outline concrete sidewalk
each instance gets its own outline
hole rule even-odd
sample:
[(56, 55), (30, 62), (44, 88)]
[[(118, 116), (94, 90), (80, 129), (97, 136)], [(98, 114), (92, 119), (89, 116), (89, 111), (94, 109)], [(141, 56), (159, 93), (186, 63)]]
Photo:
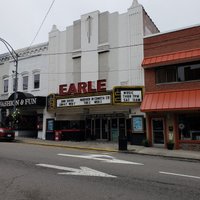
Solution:
[(118, 143), (111, 142), (89, 141), (78, 142), (68, 141), (53, 141), (37, 139), (18, 137), (16, 137), (16, 142), (20, 142), (21, 143), (39, 145), (56, 147), (67, 148), (79, 149), (86, 150), (102, 151), (107, 152), (116, 152), (131, 153), (147, 155), (158, 156), (169, 157), (179, 159), (186, 159), (200, 161), (200, 152), (198, 151), (177, 150), (169, 150), (161, 148), (151, 147), (147, 147), (132, 145), (128, 145), (127, 150), (123, 151), (119, 151), (118, 148)]

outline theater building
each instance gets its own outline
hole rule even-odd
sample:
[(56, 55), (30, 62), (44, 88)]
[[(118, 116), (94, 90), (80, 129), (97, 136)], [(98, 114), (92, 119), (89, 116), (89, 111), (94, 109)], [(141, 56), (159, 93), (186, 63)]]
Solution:
[(150, 36), (144, 37), (144, 59), (142, 65), (145, 72), (145, 95), (141, 107), (141, 111), (146, 113), (147, 129), (147, 136), (150, 143), (154, 146), (166, 148), (169, 141), (174, 141), (176, 149), (200, 150), (200, 25), (190, 27), (177, 30), (166, 33), (162, 33)]
[[(82, 131), (85, 139), (94, 139), (115, 141), (120, 134), (128, 136), (134, 136), (140, 138), (144, 136), (144, 126), (143, 121), (145, 116), (140, 110), (140, 106), (143, 95), (144, 77), (143, 68), (140, 66), (143, 59), (143, 36), (158, 32), (157, 28), (143, 8), (136, 0), (134, 0), (131, 6), (126, 13), (120, 14), (116, 12), (113, 13), (96, 11), (82, 15), (80, 19), (73, 22), (72, 26), (67, 27), (65, 31), (59, 31), (55, 25), (49, 34), (49, 70), (48, 85), (49, 89), (48, 106), (48, 112), (46, 138), (49, 139), (54, 138), (54, 134), (60, 131), (64, 133), (62, 137), (68, 139), (74, 136), (72, 132)], [(133, 131), (133, 119), (138, 126)]]
[[(41, 122), (42, 126), (39, 131), (36, 128), (38, 138), (47, 139), (95, 139), (116, 141), (119, 135), (128, 137), (131, 142), (140, 143), (145, 134), (145, 115), (140, 111), (140, 107), (143, 96), (144, 78), (144, 71), (141, 65), (143, 58), (143, 37), (147, 35), (159, 32), (157, 28), (142, 6), (136, 0), (134, 0), (126, 12), (121, 14), (117, 12), (112, 13), (95, 11), (83, 15), (70, 26), (67, 26), (65, 30), (61, 31), (54, 24), (49, 34), (49, 38), (47, 43), (17, 51), (20, 55), (18, 67), (18, 84), (18, 92), (23, 92), (24, 99), (17, 99), (17, 102), (29, 102), (28, 98), (47, 97), (47, 109), (42, 105), (25, 106), (19, 105), (24, 116), (30, 115), (38, 116)], [(0, 71), (2, 84), (0, 88), (2, 111), (2, 120), (5, 120), (4, 114), (8, 116), (12, 106), (8, 109), (8, 105), (12, 105), (13, 79), (12, 71), (15, 70), (14, 64), (7, 53), (0, 55)], [(33, 98), (30, 102), (35, 102)]]

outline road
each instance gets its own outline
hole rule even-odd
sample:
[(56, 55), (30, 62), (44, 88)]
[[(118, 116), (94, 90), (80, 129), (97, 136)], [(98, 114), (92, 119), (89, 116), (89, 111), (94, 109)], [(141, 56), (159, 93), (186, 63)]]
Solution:
[(96, 200), (172, 200), (200, 200), (200, 162), (193, 162), (169, 159), (160, 157), (147, 156), (134, 154), (116, 153), (106, 153), (91, 151), (76, 150), (61, 148), (38, 146), (25, 144), (0, 142), (0, 199), (5, 200), (87, 200), (91, 199)]

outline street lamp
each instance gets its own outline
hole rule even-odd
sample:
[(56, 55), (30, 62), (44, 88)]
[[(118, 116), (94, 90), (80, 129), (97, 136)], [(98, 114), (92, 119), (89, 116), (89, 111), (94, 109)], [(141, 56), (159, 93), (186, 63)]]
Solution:
[(15, 81), (14, 86), (15, 84), (14, 97), (14, 113), (16, 110), (16, 101), (17, 97), (18, 83), (18, 60), (19, 56), (16, 52), (8, 42), (1, 38), (0, 37), (0, 41), (3, 42), (10, 54), (15, 62), (15, 68), (16, 66), (15, 75)]

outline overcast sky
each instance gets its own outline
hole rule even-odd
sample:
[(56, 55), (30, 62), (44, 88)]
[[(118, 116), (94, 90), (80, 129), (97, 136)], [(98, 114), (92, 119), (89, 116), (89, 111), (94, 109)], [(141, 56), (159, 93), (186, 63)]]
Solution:
[[(17, 49), (30, 46), (53, 0), (0, 0), (0, 38), (2, 38), (9, 42), (14, 49)], [(101, 12), (105, 11), (122, 13), (127, 12), (127, 10), (131, 5), (133, 0), (56, 0), (40, 31), (34, 43), (36, 44), (48, 41), (48, 34), (51, 29), (53, 24), (57, 25), (58, 29), (62, 31), (68, 26), (73, 24), (73, 21), (80, 19), (80, 15), (97, 10)], [(184, 27), (200, 24), (200, 0), (138, 0), (139, 3), (142, 4), (149, 16), (150, 16), (161, 32), (168, 31)], [(7, 51), (3, 43), (0, 43), (0, 53), (8, 52)]]

